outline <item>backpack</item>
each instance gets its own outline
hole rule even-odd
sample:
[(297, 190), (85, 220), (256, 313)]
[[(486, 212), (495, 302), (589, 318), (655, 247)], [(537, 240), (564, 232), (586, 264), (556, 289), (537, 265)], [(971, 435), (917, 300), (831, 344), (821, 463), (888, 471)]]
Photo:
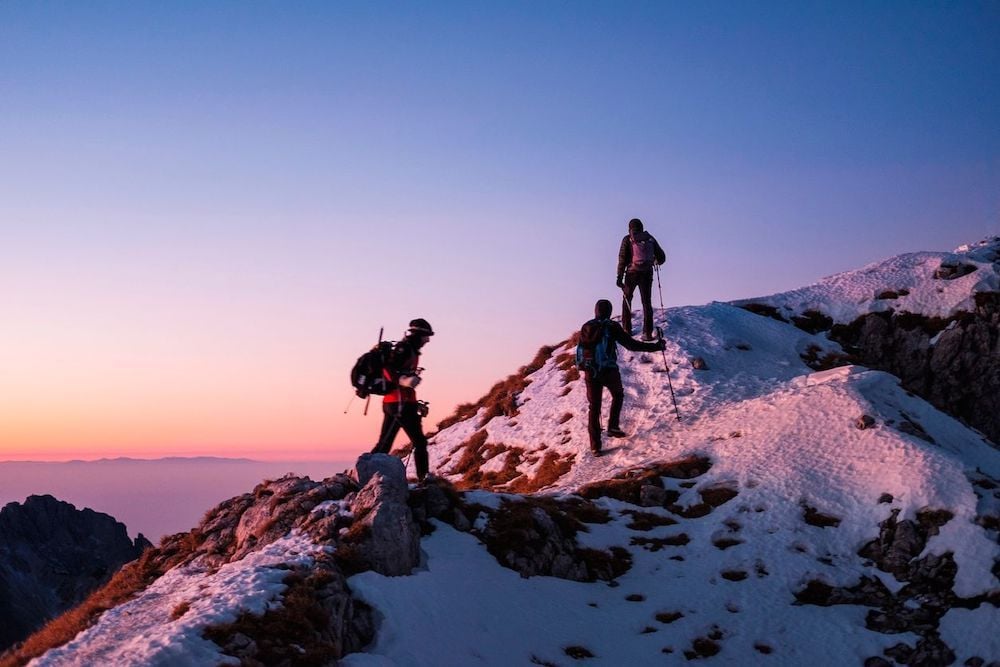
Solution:
[(610, 331), (610, 321), (593, 319), (584, 324), (580, 333), (580, 340), (576, 349), (576, 365), (579, 370), (597, 372), (609, 368), (617, 367), (616, 356), (614, 352), (615, 343), (611, 340)]
[(632, 253), (632, 259), (629, 267), (631, 271), (647, 271), (652, 270), (656, 258), (655, 253), (656, 243), (652, 236), (647, 232), (642, 232), (630, 237)]
[(393, 349), (394, 343), (390, 341), (380, 341), (377, 345), (359, 357), (351, 371), (351, 383), (359, 397), (364, 398), (371, 394), (380, 395), (386, 395), (392, 388), (389, 381), (385, 379), (383, 372), (390, 353)]

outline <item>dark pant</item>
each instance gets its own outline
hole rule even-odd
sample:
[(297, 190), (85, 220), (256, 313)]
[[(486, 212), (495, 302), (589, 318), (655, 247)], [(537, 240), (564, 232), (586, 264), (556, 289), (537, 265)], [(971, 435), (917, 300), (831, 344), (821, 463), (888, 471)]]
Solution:
[(379, 440), (371, 452), (388, 454), (392, 447), (393, 441), (401, 428), (410, 439), (413, 449), (414, 463), (418, 479), (423, 480), (428, 471), (428, 461), (427, 440), (422, 430), (422, 419), (417, 410), (417, 404), (412, 402), (383, 403), (384, 417)]
[(653, 277), (653, 271), (647, 272), (627, 272), (624, 277), (623, 302), (621, 324), (626, 333), (632, 336), (631, 319), (631, 302), (635, 288), (639, 288), (643, 311), (643, 336), (652, 337), (653, 327), (652, 287)]
[(585, 374), (587, 397), (589, 404), (589, 414), (588, 427), (591, 449), (596, 452), (601, 451), (601, 414), (603, 389), (606, 388), (610, 391), (612, 399), (608, 423), (609, 430), (620, 428), (620, 419), (623, 403), (623, 390), (619, 368), (610, 368), (601, 371), (595, 375), (589, 372)]

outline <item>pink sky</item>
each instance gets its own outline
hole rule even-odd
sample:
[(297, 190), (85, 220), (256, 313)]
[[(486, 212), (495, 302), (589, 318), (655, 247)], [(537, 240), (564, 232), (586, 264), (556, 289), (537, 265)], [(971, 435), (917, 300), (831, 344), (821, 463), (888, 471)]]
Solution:
[(428, 428), (531, 359), (538, 347), (565, 339), (588, 318), (598, 297), (615, 299), (615, 256), (629, 218), (639, 216), (668, 252), (662, 283), (666, 306), (748, 297), (791, 289), (902, 251), (945, 250), (1000, 232), (1000, 37), (997, 5), (813, 5), (541, 3), (392, 7), (376, 2), (358, 5), (132, 4), (111, 11), (95, 5), (0, 4), (0, 460), (182, 455), (249, 456), (266, 459), (344, 459), (371, 447), (382, 419), (376, 402), (365, 419), (351, 397), (347, 371), (385, 325), (387, 338), (398, 339), (410, 319), (423, 316), (439, 331), (426, 350), (420, 397), (432, 402)]

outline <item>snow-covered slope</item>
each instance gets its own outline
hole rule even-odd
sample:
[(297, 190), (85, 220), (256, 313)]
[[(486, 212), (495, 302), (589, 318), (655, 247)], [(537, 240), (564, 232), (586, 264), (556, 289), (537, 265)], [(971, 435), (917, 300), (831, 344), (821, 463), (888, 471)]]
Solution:
[(828, 277), (812, 285), (784, 293), (736, 302), (741, 303), (761, 303), (776, 306), (785, 319), (811, 311), (820, 312), (832, 318), (837, 323), (846, 324), (867, 313), (893, 310), (944, 318), (961, 311), (974, 311), (974, 294), (1000, 290), (1000, 237), (993, 237), (974, 244), (964, 245), (951, 252), (922, 252), (905, 254), (871, 264), (863, 268)]
[[(850, 364), (816, 372), (845, 353), (825, 332), (815, 334), (731, 304), (714, 303), (656, 313), (669, 341), (665, 354), (620, 352), (626, 401), (622, 424), (630, 437), (606, 441), (603, 457), (589, 454), (584, 383), (573, 367), (573, 340), (542, 350), (535, 362), (494, 388), (479, 404), (466, 407), (431, 440), (431, 469), (466, 493), (457, 495), (442, 483), (411, 489), (379, 510), (389, 523), (372, 518), (370, 492), (343, 479), (315, 483), (282, 479), (217, 512), (238, 527), (235, 538), (213, 537), (226, 556), (204, 546), (74, 640), (42, 657), (38, 664), (163, 664), (268, 663), (262, 648), (280, 641), (247, 619), (208, 641), (205, 628), (250, 612), (268, 618), (301, 605), (303, 585), (295, 589), (277, 573), (324, 568), (318, 601), (336, 581), (337, 602), (307, 606), (309, 618), (331, 625), (306, 632), (369, 641), (362, 651), (337, 638), (318, 649), (286, 638), (282, 659), (291, 664), (320, 664), (344, 654), (345, 665), (649, 665), (697, 660), (722, 665), (962, 664), (971, 659), (1000, 660), (1000, 452), (988, 439), (906, 390), (889, 374)], [(949, 317), (976, 304), (976, 293), (996, 291), (1000, 238), (955, 252), (905, 255), (783, 295), (759, 299), (788, 319), (814, 309), (844, 323), (891, 302), (926, 316)], [(390, 543), (411, 522), (402, 510), (432, 532), (420, 539), (420, 566), (397, 568)], [(345, 621), (331, 611), (351, 602), (356, 599), (355, 626), (371, 617), (376, 626), (344, 634)], [(374, 534), (376, 567), (357, 566), (358, 541)], [(270, 492), (282, 500), (284, 523), (272, 526)], [(205, 539), (217, 521), (208, 519), (191, 538)], [(248, 572), (259, 585), (235, 585)]]

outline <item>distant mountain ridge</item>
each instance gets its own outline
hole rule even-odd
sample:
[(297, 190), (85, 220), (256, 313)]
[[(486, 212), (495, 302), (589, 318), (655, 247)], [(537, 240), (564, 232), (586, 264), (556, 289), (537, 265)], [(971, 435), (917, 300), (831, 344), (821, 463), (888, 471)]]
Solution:
[(93, 590), (107, 581), (122, 564), (133, 560), (151, 545), (141, 534), (134, 542), (128, 538), (125, 527), (110, 516), (87, 509), (80, 510), (49, 495), (28, 497), (23, 504), (11, 503), (0, 509), (0, 648), (5, 648), (27, 636), (44, 622), (78, 603)]
[[(905, 388), (895, 376), (857, 364), (862, 353), (893, 348), (876, 330), (857, 351), (836, 330), (864, 317), (886, 318), (899, 330), (924, 332), (910, 342), (963, 355), (981, 338), (991, 360), (989, 317), (976, 312), (1000, 285), (1000, 238), (954, 252), (905, 254), (783, 295), (657, 311), (669, 344), (663, 355), (621, 352), (627, 438), (608, 442), (606, 455), (594, 458), (587, 449), (585, 390), (573, 359), (574, 338), (541, 349), (533, 360), (445, 422), (431, 440), (431, 465), (440, 477), (425, 486), (407, 486), (399, 458), (362, 456), (355, 473), (314, 481), (292, 476), (267, 482), (212, 509), (195, 531), (168, 537), (111, 584), (58, 635), (33, 639), (0, 661), (6, 667), (38, 656), (35, 665), (257, 664), (426, 665), (617, 665), (701, 661), (722, 665), (987, 665), (1000, 656), (1000, 451), (992, 441)], [(952, 379), (976, 383), (963, 361), (952, 368)], [(681, 417), (676, 419), (664, 370), (669, 370)]]

